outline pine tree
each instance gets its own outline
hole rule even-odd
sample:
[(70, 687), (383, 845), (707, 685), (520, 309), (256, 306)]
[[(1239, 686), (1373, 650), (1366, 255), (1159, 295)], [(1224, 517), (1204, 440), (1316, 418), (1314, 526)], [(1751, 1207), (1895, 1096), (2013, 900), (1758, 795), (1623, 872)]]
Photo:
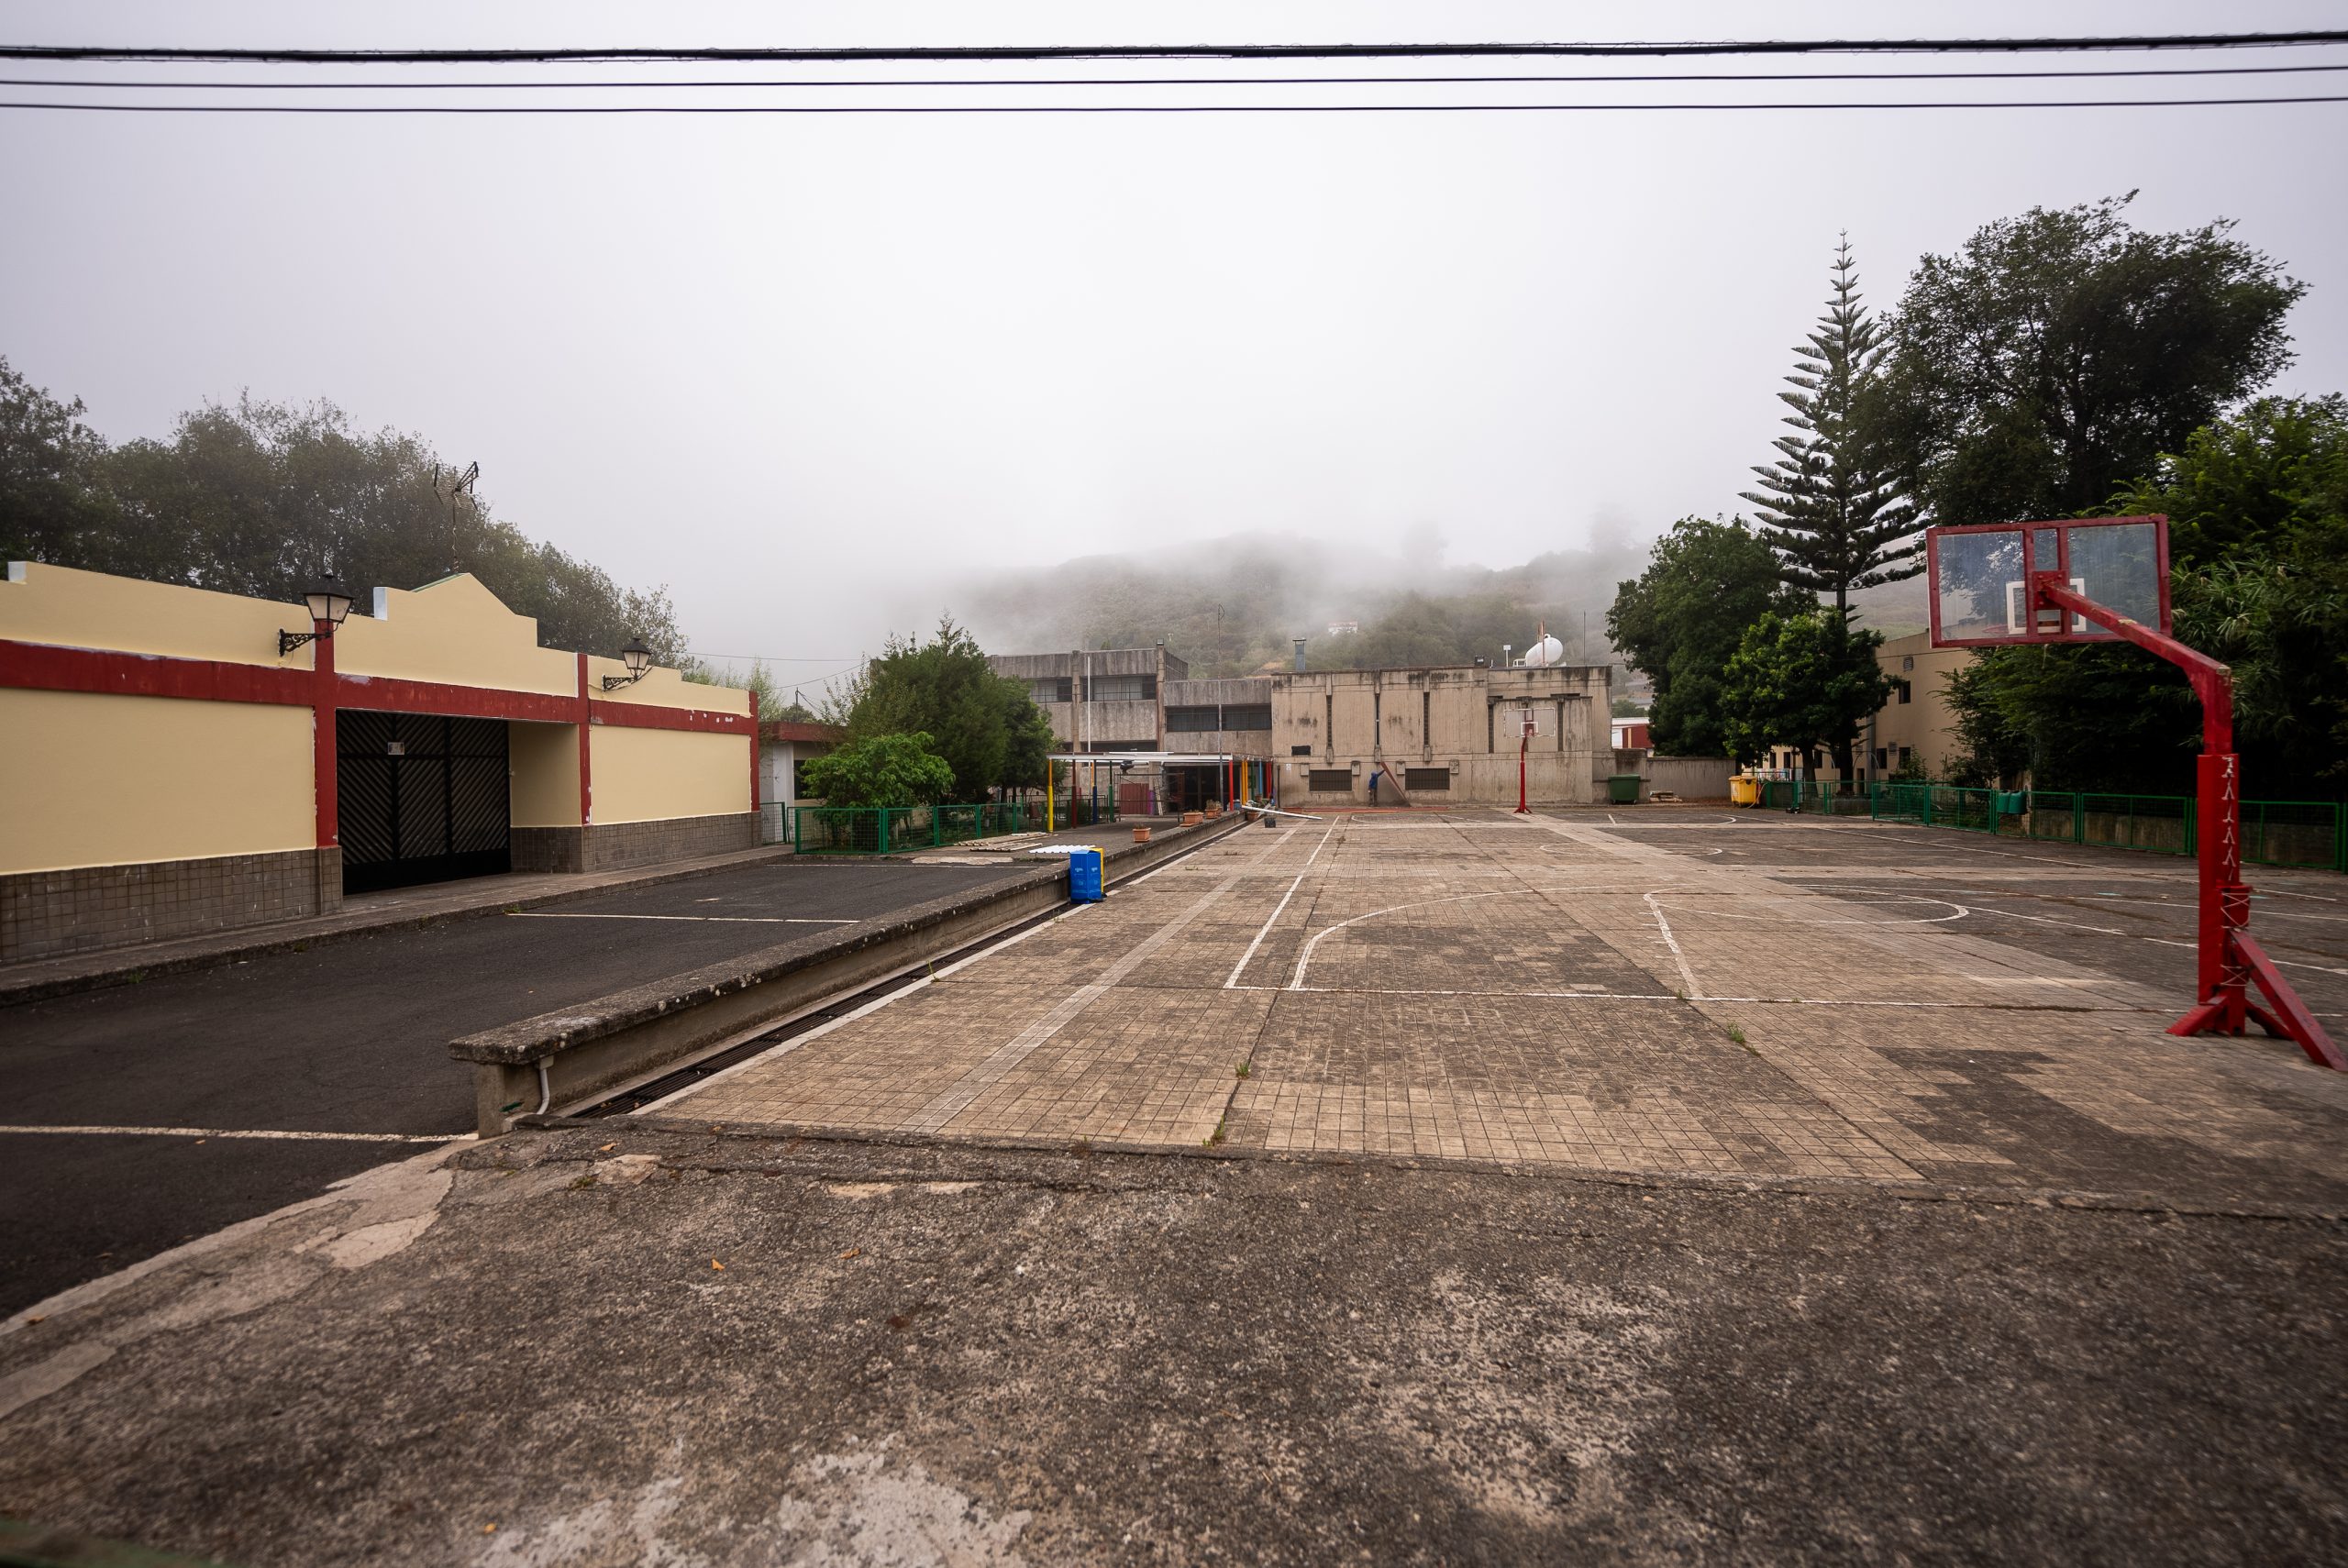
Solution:
[(1772, 465), (1755, 467), (1762, 489), (1743, 495), (1761, 511), (1760, 537), (1778, 553), (1784, 582), (1833, 596), (1839, 622), (1847, 623), (1850, 591), (1913, 577), (1923, 569), (1914, 513), (1891, 479), (1867, 460), (1854, 409), (1887, 352), (1876, 321), (1861, 304), (1846, 235), (1833, 267), (1833, 293), (1815, 332), (1794, 351), (1800, 363), (1787, 381), (1798, 390), (1778, 394), (1794, 412), (1783, 421), (1796, 432), (1774, 442), (1780, 458)]

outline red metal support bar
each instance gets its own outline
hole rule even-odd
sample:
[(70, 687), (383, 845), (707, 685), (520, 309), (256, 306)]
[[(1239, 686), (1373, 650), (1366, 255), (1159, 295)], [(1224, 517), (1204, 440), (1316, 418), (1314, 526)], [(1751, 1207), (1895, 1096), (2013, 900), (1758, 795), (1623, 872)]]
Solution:
[(335, 646), (332, 624), (316, 620), (311, 647), (314, 662), (310, 683), (314, 723), (314, 779), (316, 847), (323, 849), (338, 845), (338, 793)]
[[(2291, 1038), (2316, 1064), (2348, 1072), (2348, 1061), (2247, 931), (2251, 889), (2241, 880), (2240, 758), (2233, 749), (2231, 675), (2228, 666), (2075, 591), (2058, 572), (2033, 571), (2028, 576), (2032, 605), (2068, 611), (2184, 668), (2203, 710), (2204, 751), (2198, 762), (2198, 967), (2196, 1006), (2169, 1028), (2172, 1034), (2241, 1033), (2253, 1021), (2273, 1035)], [(2250, 1001), (2253, 984), (2270, 1000), (2272, 1012)]]

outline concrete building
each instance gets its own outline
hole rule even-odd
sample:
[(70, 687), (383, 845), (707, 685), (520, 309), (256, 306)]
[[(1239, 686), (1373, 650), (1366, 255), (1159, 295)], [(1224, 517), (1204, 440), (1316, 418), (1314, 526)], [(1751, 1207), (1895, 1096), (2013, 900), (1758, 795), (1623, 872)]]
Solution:
[(1274, 724), (1271, 739), (1278, 799), (1302, 807), (1371, 802), (1370, 778), (1380, 775), (1377, 804), (1515, 804), (1522, 746), (1527, 799), (1540, 803), (1587, 803), (1600, 799), (1603, 778), (1613, 771), (1607, 666), (1456, 667), (1286, 673), (1268, 678)]
[(1517, 800), (1519, 746), (1527, 720), (1535, 726), (1525, 755), (1528, 798), (1551, 803), (1595, 801), (1613, 762), (1607, 667), (1449, 668), (1279, 673), (1223, 679), (1191, 679), (1186, 662), (1159, 647), (1066, 654), (991, 656), (999, 674), (1027, 680), (1064, 747), (1076, 751), (1229, 756), (1234, 764), (1146, 765), (1120, 777), (1120, 810), (1186, 810), (1224, 800), (1235, 774), (1239, 793), (1305, 804), (1370, 803), (1370, 776), (1380, 778), (1379, 803), (1509, 803)]
[(308, 608), (32, 563), (10, 563), (0, 585), (0, 960), (35, 957), (335, 911), (347, 893), (503, 871), (594, 871), (749, 847), (758, 843), (756, 717), (748, 691), (684, 682), (677, 672), (539, 646), (534, 620), (514, 614), (468, 574), (411, 591), (376, 588), (340, 624), (314, 622)]
[(1046, 712), (1060, 748), (1072, 751), (1112, 752), (1164, 750), (1164, 686), (1188, 677), (1188, 665), (1159, 643), (1152, 647), (991, 656), (988, 662), (997, 674), (1028, 682), (1033, 698)]
[(801, 772), (808, 762), (828, 754), (846, 739), (843, 727), (808, 721), (771, 720), (759, 723), (760, 802), (764, 819), (763, 836), (770, 842), (780, 842), (789, 837), (789, 812), (807, 796)]

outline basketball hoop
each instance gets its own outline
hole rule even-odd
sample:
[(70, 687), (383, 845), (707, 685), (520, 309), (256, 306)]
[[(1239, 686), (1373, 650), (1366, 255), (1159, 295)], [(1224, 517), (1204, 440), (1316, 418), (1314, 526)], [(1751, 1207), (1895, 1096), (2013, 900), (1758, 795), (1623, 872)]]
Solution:
[[(2165, 516), (2150, 516), (1934, 528), (1926, 530), (1933, 644), (1936, 648), (2129, 641), (2184, 668), (2203, 708), (2204, 749), (2198, 765), (2198, 972), (2196, 1005), (2167, 1031), (2172, 1034), (2243, 1033), (2253, 1021), (2271, 1035), (2290, 1038), (2317, 1064), (2348, 1072), (2343, 1055), (2248, 931), (2251, 889), (2241, 880), (2240, 759), (2233, 747), (2231, 676), (2228, 667), (2176, 641), (2171, 633)], [(2254, 984), (2270, 1005), (2264, 1009), (2249, 998)]]

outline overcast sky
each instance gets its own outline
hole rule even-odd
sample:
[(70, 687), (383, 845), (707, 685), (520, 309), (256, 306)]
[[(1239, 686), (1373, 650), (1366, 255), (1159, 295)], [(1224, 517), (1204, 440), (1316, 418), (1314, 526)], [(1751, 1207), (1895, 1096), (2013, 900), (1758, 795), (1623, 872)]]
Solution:
[[(2136, 222), (2174, 228), (2224, 215), (2313, 287), (2291, 322), (2300, 353), (2283, 391), (2348, 389), (2348, 106), (1847, 113), (1398, 116), (471, 117), (0, 115), (0, 352), (36, 382), (81, 398), (109, 438), (167, 435), (174, 414), (208, 398), (333, 399), (364, 425), (397, 425), (481, 469), (498, 513), (637, 584), (668, 583), (698, 647), (784, 657), (805, 679), (953, 603), (958, 580), (1004, 565), (1261, 529), (1393, 549), (1408, 530), (1439, 529), (1452, 558), (1491, 565), (1733, 508), (1776, 430), (1778, 377), (1819, 308), (1837, 231), (1849, 230), (1872, 301), (1888, 305), (1919, 253), (1948, 250), (1991, 218), (2140, 188)], [(2124, 33), (2348, 26), (2342, 4), (1771, 4), (596, 5), (15, 4), (0, 5), (9, 41), (337, 46), (1344, 41)], [(2346, 90), (2347, 73), (2192, 83), (1937, 85), (1931, 95), (2136, 96)], [(1526, 100), (1907, 93), (1871, 84), (1764, 88), (1520, 87)], [(1260, 101), (1367, 101), (1377, 88), (1254, 91)], [(1833, 58), (1792, 69), (1933, 69), (1923, 61)], [(2168, 64), (2141, 55), (2032, 61), (2039, 67)], [(1454, 103), (1499, 90), (1450, 87), (1412, 94)], [(1646, 62), (1628, 70), (1789, 69)], [(868, 101), (948, 101), (892, 89)]]

